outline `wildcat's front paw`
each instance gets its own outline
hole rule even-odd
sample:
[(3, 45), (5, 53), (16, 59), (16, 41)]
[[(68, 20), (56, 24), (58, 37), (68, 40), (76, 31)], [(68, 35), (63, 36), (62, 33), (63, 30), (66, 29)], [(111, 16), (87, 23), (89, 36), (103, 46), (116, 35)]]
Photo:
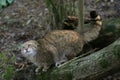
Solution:
[(58, 62), (54, 65), (57, 67), (59, 67), (61, 64), (61, 62)]
[(68, 60), (66, 59), (64, 59), (58, 62), (56, 62), (55, 66), (58, 67), (59, 67)]
[(39, 67), (35, 69), (35, 73), (40, 73), (41, 72), (41, 68), (43, 68), (39, 66)]

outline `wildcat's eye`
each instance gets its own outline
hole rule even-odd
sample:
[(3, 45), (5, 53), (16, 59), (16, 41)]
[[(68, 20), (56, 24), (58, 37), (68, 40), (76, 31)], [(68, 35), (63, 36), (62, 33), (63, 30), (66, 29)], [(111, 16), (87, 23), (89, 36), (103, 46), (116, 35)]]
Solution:
[(37, 46), (34, 47), (37, 48)]
[(22, 46), (21, 49), (24, 49), (26, 47)]
[(30, 44), (28, 44), (28, 47), (30, 47)]

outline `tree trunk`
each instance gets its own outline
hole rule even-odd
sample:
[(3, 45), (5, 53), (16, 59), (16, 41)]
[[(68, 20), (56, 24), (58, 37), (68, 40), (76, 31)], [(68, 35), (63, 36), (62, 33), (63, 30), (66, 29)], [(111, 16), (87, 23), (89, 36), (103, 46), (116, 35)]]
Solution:
[(81, 32), (83, 31), (84, 19), (84, 0), (78, 0), (78, 31)]
[(55, 68), (48, 71), (37, 76), (37, 79), (40, 80), (82, 80), (80, 79), (85, 80), (96, 80), (94, 79), (98, 80), (98, 78), (99, 78), (111, 71), (113, 71), (119, 69), (120, 69), (120, 38), (113, 43), (107, 47), (101, 50), (87, 56), (80, 58), (82, 57), (78, 57), (71, 60), (65, 63), (58, 68)]

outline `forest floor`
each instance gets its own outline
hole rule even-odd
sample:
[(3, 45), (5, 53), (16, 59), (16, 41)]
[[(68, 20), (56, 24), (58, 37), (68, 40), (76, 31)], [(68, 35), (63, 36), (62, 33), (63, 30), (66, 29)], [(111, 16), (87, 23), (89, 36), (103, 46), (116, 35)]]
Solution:
[[(5, 52), (11, 51), (13, 53), (19, 58), (20, 54), (20, 45), (24, 42), (28, 40), (42, 38), (50, 29), (46, 21), (48, 17), (48, 11), (45, 5), (44, 0), (16, 0), (13, 4), (8, 7), (3, 9), (0, 13), (0, 53)], [(120, 73), (115, 74), (111, 75), (106, 78), (103, 79), (105, 80), (112, 80), (111, 78), (113, 77), (120, 76)], [(18, 78), (14, 80), (23, 80), (22, 78)], [(105, 14), (100, 13), (103, 15)], [(114, 16), (114, 11), (113, 14)], [(107, 12), (106, 14), (108, 14)], [(24, 80), (26, 80), (25, 78)], [(112, 8), (112, 5), (111, 6)]]
[(47, 27), (45, 25), (44, 18), (46, 18), (47, 12), (47, 10), (44, 3), (43, 4), (43, 0), (34, 0), (36, 1), (28, 0), (17, 0), (19, 1), (15, 1), (13, 4), (6, 8), (4, 8), (0, 14), (0, 26), (3, 26), (1, 27), (0, 28), (0, 50), (14, 49), (15, 47), (19, 47), (15, 45), (21, 44), (21, 43), (31, 39), (36, 39), (34, 38), (40, 37), (38, 38), (42, 37), (47, 29), (46, 29)]

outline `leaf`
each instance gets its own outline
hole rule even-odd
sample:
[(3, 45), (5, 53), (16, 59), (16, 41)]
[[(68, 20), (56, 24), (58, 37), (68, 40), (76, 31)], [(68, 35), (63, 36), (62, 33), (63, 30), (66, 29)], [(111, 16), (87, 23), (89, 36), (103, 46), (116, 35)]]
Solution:
[(7, 1), (10, 5), (14, 0), (7, 0)]
[(0, 8), (1, 10), (3, 6), (4, 7), (8, 6), (8, 4), (12, 4), (14, 0), (0, 0)]
[(7, 6), (6, 0), (0, 0), (0, 6)]

